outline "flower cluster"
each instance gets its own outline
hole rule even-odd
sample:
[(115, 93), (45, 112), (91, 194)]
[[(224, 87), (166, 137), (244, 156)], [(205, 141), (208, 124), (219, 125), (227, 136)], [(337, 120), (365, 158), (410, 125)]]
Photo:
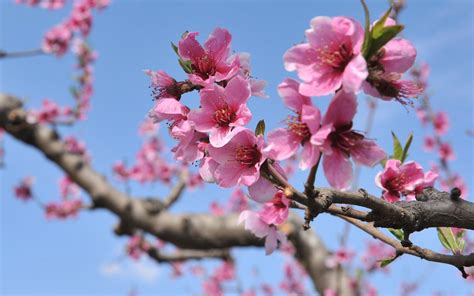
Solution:
[[(108, 6), (109, 0), (74, 0), (72, 11), (68, 18), (54, 27), (45, 34), (42, 47), (45, 52), (54, 54), (57, 56), (61, 56), (67, 52), (75, 33), (80, 33), (83, 39), (89, 35), (93, 20), (92, 15), (92, 11), (95, 9), (102, 9)], [(60, 8), (64, 5), (64, 1), (50, 0), (45, 1), (41, 1), (43, 7), (52, 8)], [(36, 5), (39, 1), (35, 1)], [(21, 0), (16, 2), (22, 2)]]
[(432, 186), (438, 177), (437, 173), (430, 170), (424, 174), (422, 167), (414, 161), (410, 161), (402, 164), (400, 160), (393, 159), (389, 159), (386, 163), (384, 171), (378, 173), (375, 179), (376, 185), (383, 190), (383, 198), (390, 202), (394, 202), (399, 201), (401, 196), (405, 196), (407, 200), (415, 200), (416, 194), (422, 193), (423, 189), (427, 187)]
[[(308, 96), (320, 96), (330, 94), (340, 89), (349, 92), (356, 92), (361, 89), (368, 94), (386, 100), (396, 99), (401, 102), (406, 99), (418, 96), (422, 92), (422, 87), (413, 81), (401, 79), (402, 75), (413, 65), (416, 55), (416, 49), (408, 40), (401, 38), (393, 38), (372, 56), (368, 57), (364, 55), (362, 48), (364, 41), (364, 30), (358, 22), (350, 18), (341, 16), (339, 17), (316, 17), (311, 20), (311, 28), (306, 31), (307, 43), (299, 44), (289, 49), (284, 55), (285, 67), (288, 71), (297, 71), (299, 77), (303, 82), (299, 87), (299, 93)], [(395, 26), (395, 21), (389, 18), (384, 21), (384, 26)]]
[(126, 252), (129, 257), (135, 260), (139, 260), (142, 254), (150, 249), (150, 246), (144, 239), (141, 235), (135, 235), (131, 236), (126, 246)]

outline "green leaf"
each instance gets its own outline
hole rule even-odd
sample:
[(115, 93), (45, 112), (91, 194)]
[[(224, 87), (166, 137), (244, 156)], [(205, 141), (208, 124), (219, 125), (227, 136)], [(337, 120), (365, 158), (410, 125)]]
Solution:
[(179, 64), (184, 71), (189, 74), (190, 73), (192, 73), (192, 66), (191, 68), (192, 62), (190, 61), (185, 61), (181, 59), (178, 60)]
[(377, 32), (378, 37), (375, 37), (371, 35), (371, 42), (370, 47), (367, 51), (365, 55), (364, 55), (367, 60), (372, 56), (375, 54), (385, 45), (391, 40), (395, 37), (404, 29), (404, 25), (392, 25), (394, 26), (390, 26), (384, 27)]
[(400, 241), (404, 239), (404, 233), (402, 229), (396, 229), (390, 228), (387, 230), (389, 230), (392, 235), (393, 235)]
[(413, 133), (410, 133), (410, 134), (407, 140), (403, 149), (403, 151), (401, 160), (402, 164), (406, 159), (408, 155), (408, 152), (412, 142), (413, 138)]
[(383, 34), (383, 30), (385, 22), (389, 16), (392, 10), (392, 7), (390, 7), (384, 14), (374, 25), (371, 31), (371, 37), (374, 38), (378, 38)]
[(398, 258), (398, 256), (395, 256), (391, 257), (385, 259), (377, 261), (380, 262), (380, 267), (383, 268), (387, 266)]
[(369, 50), (371, 46), (371, 42), (370, 23), (370, 15), (369, 10), (365, 1), (366, 0), (361, 0), (361, 3), (363, 7), (365, 16), (365, 29), (364, 40), (362, 48), (362, 52), (364, 57), (365, 57)]
[(443, 246), (447, 249), (451, 250), (454, 254), (461, 254), (464, 248), (464, 244), (465, 244), (463, 237), (459, 235), (455, 235), (451, 228), (447, 227), (439, 227), (438, 229), (437, 227), (438, 236), (439, 240)]
[(177, 55), (179, 56), (178, 48), (173, 42), (169, 42), (171, 43), (171, 46), (173, 50), (176, 54)]
[(402, 158), (403, 153), (403, 149), (398, 138), (392, 130), (393, 146), (393, 152), (392, 159), (394, 159), (401, 160)]
[(385, 168), (386, 163), (388, 159), (386, 158), (383, 159), (379, 162), (383, 169), (384, 168)]
[(261, 135), (263, 136), (265, 132), (265, 124), (264, 120), (260, 120), (257, 125), (255, 131), (255, 135), (257, 136)]

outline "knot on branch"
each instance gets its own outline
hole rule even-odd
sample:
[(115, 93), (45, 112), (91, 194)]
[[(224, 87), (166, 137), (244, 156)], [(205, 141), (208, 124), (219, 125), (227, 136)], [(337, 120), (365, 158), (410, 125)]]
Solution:
[(148, 213), (152, 215), (156, 215), (158, 214), (165, 209), (165, 205), (161, 200), (152, 198), (148, 198), (141, 200), (141, 204), (142, 203), (144, 208)]

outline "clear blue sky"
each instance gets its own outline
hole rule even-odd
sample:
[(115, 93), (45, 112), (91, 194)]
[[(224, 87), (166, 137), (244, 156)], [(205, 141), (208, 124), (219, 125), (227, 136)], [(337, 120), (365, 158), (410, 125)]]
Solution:
[[(281, 55), (291, 46), (303, 40), (310, 18), (319, 15), (347, 15), (362, 20), (363, 14), (358, 0), (324, 1), (131, 1), (115, 0), (109, 8), (97, 14), (90, 42), (99, 52), (99, 59), (95, 69), (95, 93), (89, 120), (62, 133), (76, 135), (85, 141), (92, 152), (94, 166), (112, 180), (111, 164), (120, 159), (132, 160), (141, 142), (136, 133), (137, 125), (152, 105), (148, 88), (149, 82), (142, 69), (163, 69), (179, 78), (183, 78), (168, 42), (177, 40), (185, 30), (200, 31), (202, 40), (217, 26), (228, 28), (233, 33), (233, 50), (251, 52), (253, 75), (268, 81), (269, 100), (252, 99), (250, 105), (254, 115), (251, 127), (262, 117), (272, 129), (288, 114), (276, 93), (275, 88), (281, 80), (295, 74), (284, 72)], [(145, 261), (133, 265), (121, 255), (125, 240), (116, 238), (111, 231), (117, 219), (105, 212), (82, 213), (77, 220), (62, 222), (46, 222), (41, 211), (32, 204), (25, 204), (13, 198), (11, 186), (25, 175), (37, 175), (36, 195), (44, 201), (59, 199), (57, 182), (62, 173), (34, 150), (6, 138), (6, 169), (0, 172), (0, 295), (125, 295), (134, 286), (140, 295), (200, 293), (200, 282), (190, 277), (174, 280), (169, 278), (169, 268)], [(450, 114), (452, 128), (447, 137), (455, 147), (457, 158), (452, 164), (454, 170), (460, 172), (473, 193), (473, 140), (465, 135), (465, 130), (473, 127), (473, 63), (474, 41), (473, 0), (455, 1), (408, 0), (408, 6), (401, 16), (401, 20), (406, 26), (404, 33), (418, 48), (418, 61), (426, 61), (433, 67), (430, 82), (434, 108), (446, 110)], [(62, 60), (50, 56), (0, 61), (0, 90), (24, 97), (32, 107), (38, 106), (43, 98), (51, 98), (65, 104), (71, 101), (68, 91), (72, 76), (73, 58), (69, 54)], [(397, 294), (401, 280), (421, 282), (419, 294), (430, 294), (435, 290), (458, 295), (466, 295), (474, 288), (464, 282), (454, 268), (404, 256), (391, 265), (389, 276), (377, 275), (371, 279), (383, 296)], [(37, 48), (45, 31), (65, 17), (69, 9), (53, 12), (14, 5), (12, 0), (0, 0), (0, 49), (13, 50)], [(374, 136), (386, 150), (390, 148), (390, 129), (405, 139), (411, 130), (416, 132), (411, 156), (427, 167), (436, 157), (421, 150), (422, 131), (413, 111), (408, 112), (398, 104), (381, 102), (377, 111)], [(262, 249), (237, 251), (239, 276), (245, 287), (250, 287), (260, 280), (275, 284), (281, 281), (281, 255), (265, 257)], [(205, 211), (210, 200), (226, 201), (228, 192), (209, 185), (205, 191), (188, 193), (176, 211)], [(343, 226), (332, 217), (322, 215), (313, 225), (331, 247), (335, 247)], [(440, 250), (434, 230), (412, 236), (416, 243)], [(371, 238), (355, 229), (351, 229), (349, 245), (357, 249)], [(160, 184), (131, 188), (134, 194), (158, 194), (167, 191)], [(361, 185), (374, 192), (373, 177), (377, 171), (364, 170)], [(380, 15), (387, 6), (385, 1), (368, 0), (373, 17)], [(107, 273), (100, 267), (117, 261), (121, 271)], [(360, 129), (364, 128), (366, 110), (362, 107), (355, 124)], [(325, 109), (328, 99), (314, 99), (315, 103)], [(302, 174), (294, 177), (294, 184), (303, 184)], [(255, 267), (260, 271), (257, 278), (248, 271)], [(323, 178), (319, 177), (320, 184), (325, 185)]]

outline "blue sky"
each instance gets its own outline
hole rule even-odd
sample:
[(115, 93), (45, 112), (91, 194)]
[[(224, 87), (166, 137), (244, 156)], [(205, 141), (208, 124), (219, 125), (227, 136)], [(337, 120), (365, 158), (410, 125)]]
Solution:
[[(113, 181), (110, 166), (118, 159), (133, 160), (141, 141), (136, 132), (138, 124), (152, 105), (146, 76), (142, 73), (142, 69), (163, 69), (180, 80), (184, 78), (169, 44), (187, 30), (201, 32), (201, 41), (217, 26), (228, 28), (233, 35), (233, 50), (251, 52), (253, 75), (268, 81), (269, 100), (251, 99), (250, 107), (254, 115), (251, 127), (260, 119), (265, 118), (268, 128), (274, 128), (288, 114), (274, 89), (286, 76), (295, 77), (283, 69), (282, 54), (292, 45), (302, 41), (310, 19), (318, 15), (347, 15), (362, 21), (363, 17), (359, 1), (348, 0), (328, 1), (130, 1), (115, 0), (109, 8), (97, 14), (90, 42), (100, 55), (95, 68), (95, 92), (89, 120), (69, 129), (62, 130), (63, 134), (73, 134), (84, 140), (92, 153), (94, 166)], [(63, 222), (45, 221), (43, 214), (32, 204), (25, 204), (13, 198), (11, 187), (26, 175), (36, 175), (35, 194), (42, 200), (57, 200), (59, 196), (57, 185), (61, 172), (34, 150), (7, 138), (6, 143), (6, 169), (0, 171), (0, 295), (125, 295), (134, 286), (140, 295), (200, 293), (200, 282), (190, 277), (174, 280), (169, 278), (169, 269), (146, 260), (133, 264), (123, 256), (124, 239), (115, 237), (112, 232), (117, 218), (103, 211), (84, 213), (76, 220)], [(407, 8), (400, 17), (407, 29), (402, 33), (418, 47), (418, 61), (427, 61), (433, 70), (430, 79), (434, 108), (446, 110), (450, 115), (452, 128), (446, 138), (455, 146), (457, 158), (452, 164), (453, 169), (462, 174), (473, 192), (473, 140), (465, 135), (465, 130), (474, 126), (473, 62), (474, 40), (473, 2), (469, 0), (445, 1), (409, 0)], [(70, 54), (61, 59), (48, 56), (0, 61), (0, 91), (23, 96), (31, 107), (37, 107), (43, 98), (51, 98), (63, 104), (70, 103), (68, 88), (71, 82), (74, 59)], [(371, 279), (383, 296), (397, 294), (400, 281), (421, 281), (419, 294), (429, 294), (435, 290), (465, 295), (473, 288), (462, 280), (454, 268), (403, 256), (391, 266), (389, 276), (377, 275)], [(37, 48), (45, 31), (65, 17), (69, 9), (53, 12), (13, 5), (13, 1), (0, 0), (0, 48), (10, 51)], [(408, 111), (398, 104), (381, 102), (377, 111), (373, 135), (386, 150), (390, 149), (390, 129), (404, 139), (412, 130), (416, 134), (411, 156), (427, 167), (436, 157), (421, 150), (423, 133), (413, 111)], [(241, 282), (248, 288), (260, 281), (277, 284), (283, 276), (280, 271), (283, 260), (280, 255), (265, 257), (262, 249), (236, 250)], [(210, 200), (226, 201), (229, 192), (209, 185), (204, 191), (187, 193), (175, 212), (205, 211)], [(322, 215), (313, 225), (329, 247), (335, 247), (343, 225), (331, 217)], [(415, 243), (441, 250), (434, 230), (413, 235)], [(168, 188), (158, 185), (132, 186), (133, 195), (163, 194)], [(348, 245), (359, 249), (370, 237), (352, 228)], [(377, 170), (364, 169), (360, 185), (375, 193), (373, 178)], [(364, 97), (360, 96), (360, 110), (354, 126), (363, 130), (366, 113)], [(381, 14), (387, 6), (385, 1), (368, 1), (373, 18)], [(325, 110), (329, 98), (316, 98), (312, 101)], [(293, 184), (302, 184), (304, 174), (296, 174)], [(257, 279), (248, 272), (256, 266), (260, 271)], [(167, 138), (164, 125), (161, 130), (170, 148), (174, 144)], [(324, 177), (318, 176), (319, 185), (326, 185)]]

